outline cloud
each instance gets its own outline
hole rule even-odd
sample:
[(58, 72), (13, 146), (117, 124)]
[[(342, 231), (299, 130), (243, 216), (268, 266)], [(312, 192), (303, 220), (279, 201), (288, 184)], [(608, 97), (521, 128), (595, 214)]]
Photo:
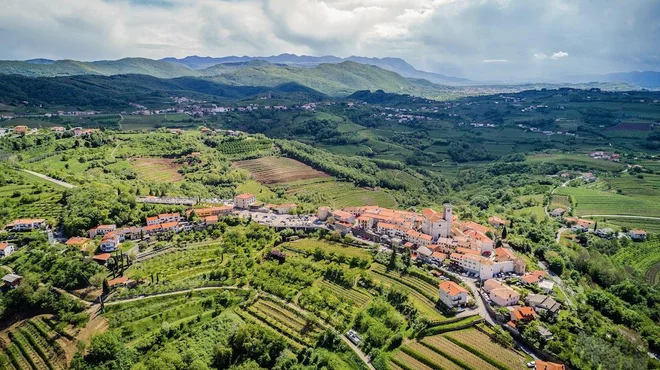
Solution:
[(550, 57), (551, 59), (556, 60), (562, 58), (568, 57), (569, 55), (567, 52), (560, 51), (553, 53)]
[(653, 0), (622, 2), (615, 0), (566, 0), (544, 1), (512, 0), (84, 0), (1, 0), (0, 6), (0, 59), (23, 59), (38, 58), (94, 60), (138, 56), (154, 58), (193, 55), (268, 55), (284, 53), (323, 55), (382, 57), (401, 57), (420, 69), (477, 79), (523, 79), (544, 78), (554, 75), (637, 70), (660, 70), (660, 58), (654, 50), (660, 50), (660, 23), (656, 20), (660, 11), (660, 2)]

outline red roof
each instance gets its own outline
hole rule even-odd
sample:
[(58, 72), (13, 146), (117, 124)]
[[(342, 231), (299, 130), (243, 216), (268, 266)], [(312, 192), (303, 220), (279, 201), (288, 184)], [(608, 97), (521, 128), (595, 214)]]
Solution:
[(128, 277), (124, 276), (122, 276), (108, 281), (108, 286), (112, 287), (113, 286), (121, 284), (124, 284), (128, 282)]
[(249, 199), (255, 196), (253, 194), (245, 193), (244, 194), (240, 194), (234, 197), (237, 199)]
[(99, 254), (92, 257), (94, 260), (101, 261), (107, 261), (112, 257), (110, 253), (101, 253), (103, 254)]
[(427, 208), (422, 211), (422, 215), (427, 219), (432, 222), (436, 222), (444, 219), (443, 218), (438, 212), (429, 208)]
[(566, 369), (565, 365), (556, 363), (549, 362), (538, 360), (536, 360), (535, 366), (535, 370), (564, 370)]
[(153, 217), (147, 217), (146, 219), (147, 223), (151, 222), (152, 221), (157, 221), (160, 219), (156, 216), (151, 216)]
[(5, 250), (10, 244), (6, 242), (2, 242), (4, 243), (0, 243), (0, 251)]
[(169, 222), (161, 224), (161, 225), (163, 229), (167, 229), (169, 228), (176, 227), (178, 224), (178, 222)]
[(85, 244), (90, 241), (90, 239), (83, 237), (73, 237), (69, 239), (68, 239), (65, 244), (67, 245), (74, 246), (81, 246)]
[(149, 225), (144, 227), (144, 231), (152, 231), (159, 230), (161, 228), (161, 224), (157, 224), (153, 225)]
[(455, 296), (459, 294), (460, 293), (466, 293), (467, 295), (467, 290), (455, 283), (451, 281), (446, 281), (440, 284), (439, 285), (439, 289), (444, 292), (448, 294), (447, 295), (451, 296)]

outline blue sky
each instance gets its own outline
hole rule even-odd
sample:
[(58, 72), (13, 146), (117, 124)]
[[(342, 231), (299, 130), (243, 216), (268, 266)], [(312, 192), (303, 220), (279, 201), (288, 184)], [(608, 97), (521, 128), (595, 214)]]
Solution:
[(139, 56), (153, 58), (172, 56), (201, 55), (206, 56), (295, 54), (384, 57), (401, 57), (420, 69), (477, 79), (505, 80), (542, 79), (563, 76), (637, 70), (660, 70), (660, 1), (643, 0), (324, 0), (4, 0), (0, 2), (0, 59), (21, 59), (39, 58), (92, 60)]

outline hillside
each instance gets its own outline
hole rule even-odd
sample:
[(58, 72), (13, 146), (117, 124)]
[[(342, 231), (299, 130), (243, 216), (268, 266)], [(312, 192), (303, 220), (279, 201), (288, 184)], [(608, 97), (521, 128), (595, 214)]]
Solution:
[(81, 61), (65, 60), (55, 61), (51, 63), (36, 63), (33, 61), (0, 61), (0, 74), (16, 74), (31, 77), (49, 77), (83, 75), (87, 75), (91, 74), (100, 75), (135, 74), (143, 74), (163, 78), (169, 78), (187, 76), (197, 76), (197, 72), (185, 66), (153, 60), (145, 58), (125, 58), (120, 60), (110, 61), (80, 62)]

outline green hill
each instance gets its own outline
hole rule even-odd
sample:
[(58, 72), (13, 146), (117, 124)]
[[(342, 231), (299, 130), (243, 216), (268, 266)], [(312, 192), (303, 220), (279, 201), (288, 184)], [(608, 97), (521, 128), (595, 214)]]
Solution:
[(107, 61), (85, 62), (70, 60), (62, 60), (47, 64), (37, 64), (29, 62), (11, 61), (0, 61), (0, 74), (16, 74), (31, 77), (49, 77), (83, 75), (87, 75), (91, 74), (98, 75), (137, 74), (143, 74), (161, 78), (169, 78), (187, 76), (197, 76), (200, 74), (190, 68), (179, 64), (170, 63), (143, 58), (125, 58), (114, 61)]

